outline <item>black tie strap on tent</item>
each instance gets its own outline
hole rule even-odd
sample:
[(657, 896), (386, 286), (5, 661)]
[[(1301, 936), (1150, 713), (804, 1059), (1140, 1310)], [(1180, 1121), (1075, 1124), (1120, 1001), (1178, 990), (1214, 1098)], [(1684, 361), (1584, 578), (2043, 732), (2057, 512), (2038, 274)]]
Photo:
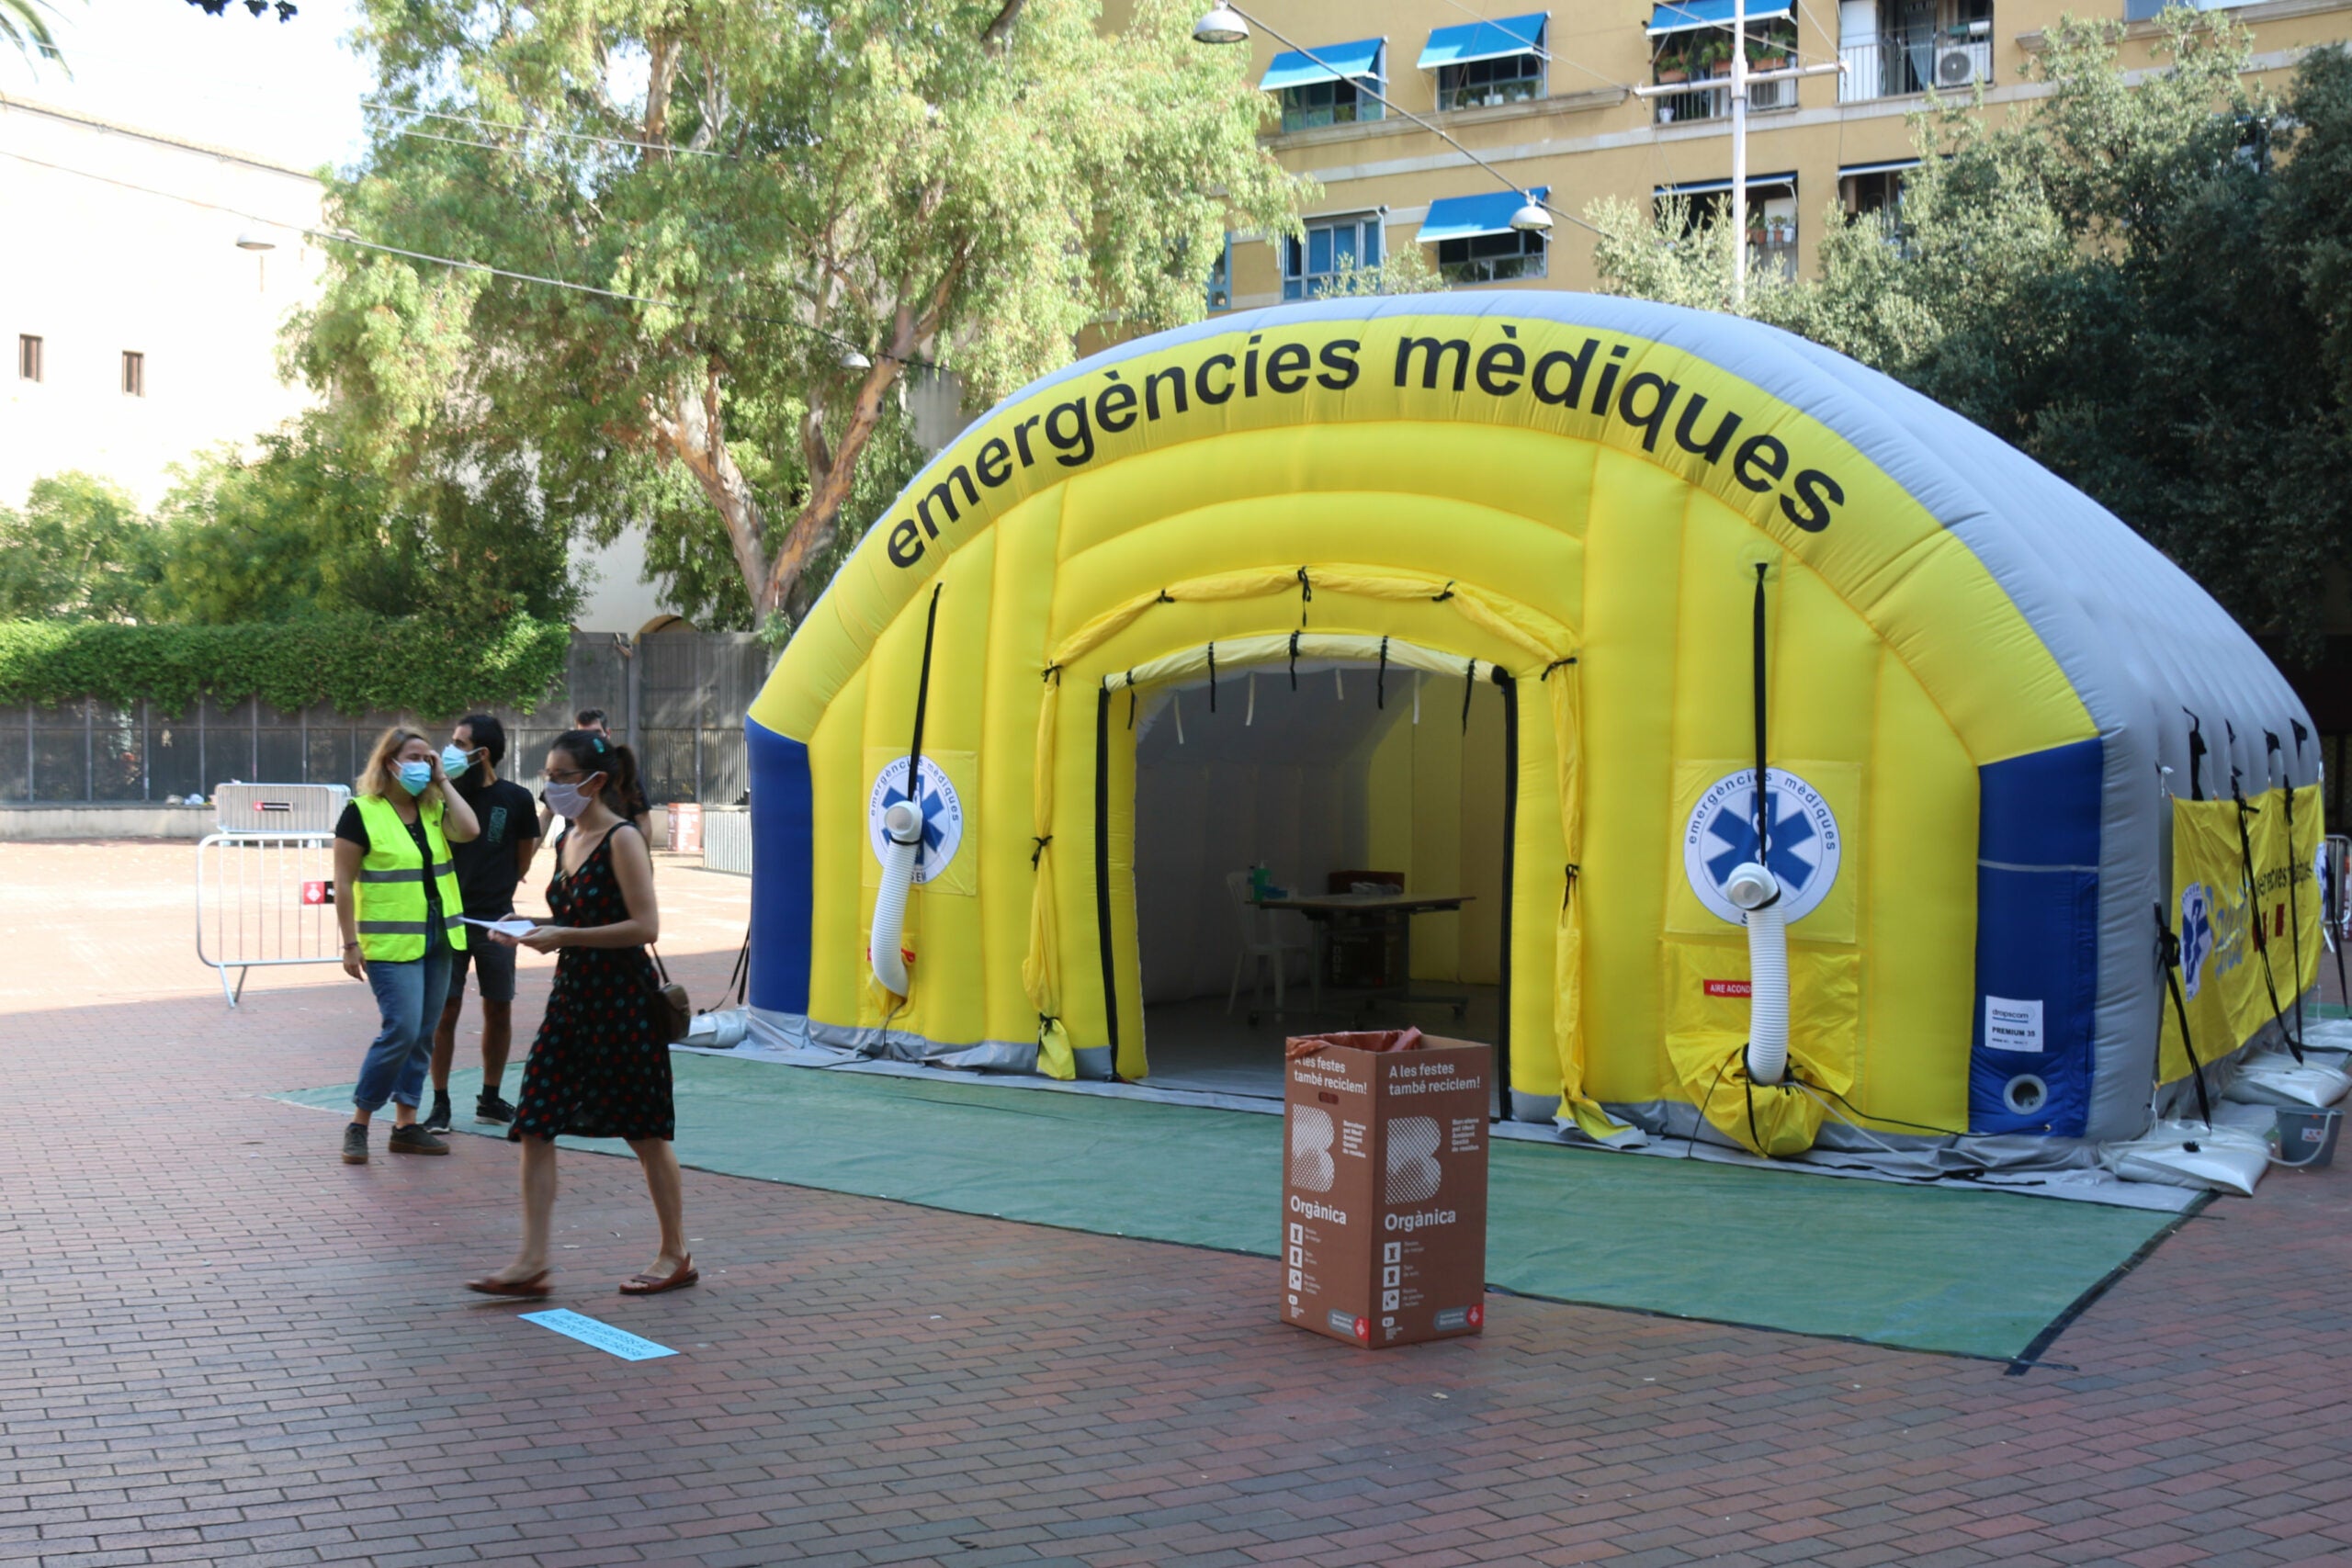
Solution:
[(2212, 1125), (2211, 1100), (2202, 1066), (2194, 1047), (2180, 980), (2181, 947), (2177, 937), (2167, 925), (2165, 907), (2161, 902), (2154, 908), (2158, 933), (2157, 957), (2166, 983), (2186, 1054), (2191, 1066), (2201, 1118), (2210, 1129)]
[[(2288, 1024), (2276, 986), (2275, 969), (2267, 942), (2267, 924), (2259, 907), (2258, 886), (2248, 823), (2259, 809), (2247, 801), (2241, 787), (2238, 769), (2232, 769), (2232, 792), (2236, 805), (2247, 916), (2254, 936), (2254, 946), (2262, 964), (2267, 996), (2282, 1037), (2298, 1064), (2303, 1061), (2301, 1043)], [(2293, 897), (2291, 881), (2288, 891), (2290, 904)]]

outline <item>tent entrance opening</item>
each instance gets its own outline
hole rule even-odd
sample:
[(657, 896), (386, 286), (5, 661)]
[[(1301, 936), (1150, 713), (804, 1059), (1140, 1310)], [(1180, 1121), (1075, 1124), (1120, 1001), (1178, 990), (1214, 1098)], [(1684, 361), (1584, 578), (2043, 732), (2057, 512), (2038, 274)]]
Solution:
[(1498, 1037), (1505, 909), (1505, 693), (1490, 682), (1375, 663), (1323, 660), (1269, 666), (1219, 672), (1213, 708), (1205, 678), (1146, 688), (1136, 694), (1134, 867), (1148, 1084), (1279, 1097), (1284, 1037), (1341, 1029), (1419, 1026), (1431, 1032), (1491, 1043)]

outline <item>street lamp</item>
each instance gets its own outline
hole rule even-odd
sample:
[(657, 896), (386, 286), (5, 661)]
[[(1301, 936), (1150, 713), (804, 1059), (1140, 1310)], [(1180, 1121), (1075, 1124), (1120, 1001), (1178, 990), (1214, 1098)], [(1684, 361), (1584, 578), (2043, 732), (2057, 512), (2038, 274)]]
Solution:
[(1510, 228), (1518, 232), (1547, 233), (1554, 227), (1551, 213), (1531, 193), (1526, 193), (1523, 205), (1513, 213), (1509, 220)]
[(256, 254), (257, 279), (257, 292), (266, 293), (266, 253), (277, 248), (277, 242), (264, 231), (250, 229), (240, 232), (234, 243), (238, 249)]
[(1250, 28), (1247, 19), (1230, 5), (1220, 3), (1199, 19), (1192, 32), (1195, 42), (1223, 45), (1247, 42), (1250, 36)]
[(853, 371), (862, 371), (872, 368), (872, 362), (869, 357), (854, 346), (850, 346), (841, 355), (839, 362), (842, 368)]

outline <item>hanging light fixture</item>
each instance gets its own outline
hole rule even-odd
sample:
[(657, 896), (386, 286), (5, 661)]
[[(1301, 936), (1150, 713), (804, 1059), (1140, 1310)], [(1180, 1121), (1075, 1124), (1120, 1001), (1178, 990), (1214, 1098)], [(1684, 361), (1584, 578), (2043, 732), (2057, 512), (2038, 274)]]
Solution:
[(847, 347), (840, 357), (839, 364), (846, 370), (860, 371), (871, 368), (872, 361), (861, 351), (854, 346)]
[(1509, 220), (1510, 230), (1521, 232), (1546, 233), (1553, 228), (1553, 220), (1550, 213), (1531, 192), (1526, 194), (1523, 205), (1513, 213)]
[(266, 252), (277, 248), (277, 242), (265, 233), (252, 229), (239, 233), (234, 243), (237, 248), (250, 252)]
[(1249, 21), (1231, 6), (1220, 3), (1204, 16), (1193, 28), (1193, 37), (1195, 42), (1224, 45), (1247, 42), (1251, 35)]

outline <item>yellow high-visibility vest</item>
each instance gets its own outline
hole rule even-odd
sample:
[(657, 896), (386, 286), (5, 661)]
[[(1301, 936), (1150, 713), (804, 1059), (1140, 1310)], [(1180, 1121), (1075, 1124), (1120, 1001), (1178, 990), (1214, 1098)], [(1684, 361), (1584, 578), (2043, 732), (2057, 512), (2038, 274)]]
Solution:
[(364, 957), (369, 961), (403, 962), (423, 959), (426, 951), (428, 905), (424, 883), (427, 874), (435, 877), (447, 944), (453, 951), (466, 948), (461, 899), (442, 825), (443, 807), (438, 801), (420, 807), (432, 863), (428, 869), (407, 824), (400, 818), (390, 802), (379, 796), (358, 796), (354, 799), (369, 840), (356, 889), (356, 933)]

